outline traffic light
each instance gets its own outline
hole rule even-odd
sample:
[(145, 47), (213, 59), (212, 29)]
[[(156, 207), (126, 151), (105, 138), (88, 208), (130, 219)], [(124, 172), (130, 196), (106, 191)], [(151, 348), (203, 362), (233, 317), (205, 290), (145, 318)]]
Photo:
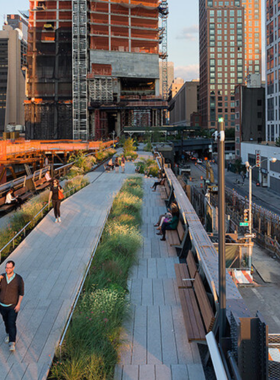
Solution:
[(249, 209), (244, 209), (244, 222), (248, 222), (249, 220)]

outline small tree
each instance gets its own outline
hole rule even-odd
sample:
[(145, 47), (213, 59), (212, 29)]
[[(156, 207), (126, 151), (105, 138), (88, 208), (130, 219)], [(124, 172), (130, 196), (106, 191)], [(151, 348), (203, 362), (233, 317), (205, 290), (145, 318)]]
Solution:
[(275, 142), (276, 146), (276, 147), (280, 147), (280, 137), (278, 137)]
[(126, 139), (123, 146), (124, 154), (127, 155), (127, 152), (132, 152), (136, 150), (136, 147), (134, 146), (134, 142), (133, 138), (130, 137)]

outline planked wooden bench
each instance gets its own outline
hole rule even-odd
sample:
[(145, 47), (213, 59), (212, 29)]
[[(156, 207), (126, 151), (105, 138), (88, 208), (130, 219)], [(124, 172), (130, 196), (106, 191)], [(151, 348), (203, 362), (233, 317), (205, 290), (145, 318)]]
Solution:
[(5, 203), (6, 199), (6, 195), (0, 198), (0, 212), (6, 212), (14, 208), (14, 204), (7, 204)]
[(169, 199), (170, 194), (171, 190), (170, 188), (167, 180), (165, 180), (165, 182), (163, 186), (160, 186), (161, 195), (161, 199), (165, 200), (168, 199)]
[(50, 185), (48, 181), (47, 182), (44, 176), (43, 178), (41, 178), (37, 180), (33, 180), (34, 186), (36, 191), (39, 191), (44, 189)]
[(20, 188), (14, 192), (15, 196), (18, 196), (24, 201), (29, 198), (29, 197), (33, 195), (33, 193), (26, 188), (28, 187), (22, 187)]
[(166, 235), (168, 239), (170, 246), (180, 246), (180, 245), (183, 240), (185, 232), (182, 222), (179, 220), (176, 230), (166, 230)]
[[(28, 188), (24, 186), (14, 191), (14, 195), (19, 197), (24, 201), (30, 197), (31, 195), (32, 197), (32, 192), (31, 192), (27, 189)], [(7, 204), (5, 203), (6, 199), (6, 194), (0, 198), (0, 212), (6, 212), (15, 208), (15, 204)]]
[[(205, 335), (214, 328), (213, 327), (215, 319), (214, 313), (209, 300), (202, 280), (196, 266), (192, 252), (190, 250), (187, 257), (187, 261), (188, 267), (184, 264), (175, 264), (176, 266), (181, 265), (185, 265), (187, 269), (175, 268), (176, 277), (178, 286), (178, 290), (182, 308), (184, 321), (188, 337), (189, 342), (194, 341), (206, 341)], [(188, 275), (189, 273), (190, 277), (182, 277)], [(189, 279), (189, 281), (182, 281), (185, 279)]]

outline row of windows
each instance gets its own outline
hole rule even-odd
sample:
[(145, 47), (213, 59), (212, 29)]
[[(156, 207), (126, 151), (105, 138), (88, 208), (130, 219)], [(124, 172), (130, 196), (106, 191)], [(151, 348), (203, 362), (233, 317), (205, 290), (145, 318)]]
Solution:
[[(234, 24), (230, 24), (230, 29), (235, 29), (235, 25), (236, 25), (237, 29), (242, 29), (240, 30), (244, 29), (242, 27), (242, 23), (238, 23), (236, 24), (234, 23)], [(227, 25), (226, 23), (220, 24), (218, 22), (217, 27), (219, 29), (223, 28), (222, 27), (222, 25), (224, 29), (227, 29)], [(213, 22), (214, 23), (210, 23), (209, 26), (210, 29), (215, 29), (215, 25), (217, 25)], [(235, 21), (234, 18), (232, 22), (236, 22)]]
[[(220, 66), (227, 66), (228, 62), (228, 60), (227, 59), (223, 60), (219, 59), (217, 61), (217, 65)], [(211, 59), (209, 60), (210, 66), (214, 66), (216, 65), (215, 61), (216, 61), (215, 59)], [(230, 66), (235, 66), (236, 62), (236, 60), (234, 59), (230, 59), (229, 62), (230, 62)], [(241, 59), (237, 59), (237, 64), (238, 66), (243, 64), (243, 60)]]
[(223, 13), (223, 15), (226, 16), (229, 14), (230, 17), (235, 17), (237, 14), (237, 16), (242, 17), (242, 11), (241, 9), (235, 10), (232, 9), (228, 11), (228, 10), (221, 11), (223, 10), (217, 9), (219, 10), (211, 10), (209, 11), (210, 17), (214, 17), (216, 12), (217, 17), (222, 17), (222, 11)]
[[(218, 17), (217, 20), (218, 23), (225, 23), (225, 25), (228, 21), (228, 17), (227, 19), (226, 17), (222, 19), (223, 18)], [(230, 17), (229, 22), (234, 23), (237, 21), (238, 23), (242, 23), (242, 18), (237, 18), (237, 20), (233, 18), (231, 18)], [(211, 17), (209, 19), (210, 24), (211, 23), (215, 23), (215, 19)]]
[[(234, 53), (230, 53), (229, 56), (231, 58), (242, 58), (242, 53), (238, 53), (237, 55)], [(217, 56), (217, 58), (222, 58), (226, 59), (228, 58), (228, 54), (227, 53), (223, 54), (218, 53)], [(210, 53), (210, 58), (215, 58), (216, 55), (212, 53)], [(252, 64), (252, 61), (250, 61), (248, 62)], [(259, 62), (260, 61), (256, 62), (259, 63)]]
[[(241, 48), (241, 47), (243, 43), (242, 41), (236, 41), (238, 42), (233, 41), (227, 42), (229, 41), (224, 41), (224, 46), (236, 46), (236, 45)], [(220, 41), (210, 41), (209, 44), (211, 46), (223, 46), (223, 43)]]
[[(238, 80), (234, 79), (230, 79), (229, 82), (226, 83), (242, 83), (243, 81), (243, 76), (241, 76), (241, 78), (236, 79)], [(222, 84), (224, 83), (223, 79), (210, 79), (210, 83), (212, 84), (215, 83)]]
[[(223, 48), (224, 49), (220, 48), (214, 49), (216, 48), (210, 48), (210, 52), (213, 52), (217, 51), (219, 53), (223, 52), (226, 53), (228, 52), (228, 48), (227, 47)], [(230, 48), (230, 50), (229, 50), (231, 53), (236, 51), (236, 49), (234, 48)], [(238, 51), (241, 52), (242, 50), (242, 48), (238, 48)], [(239, 53), (238, 55), (240, 55)], [(239, 58), (241, 58), (240, 56)], [(241, 55), (242, 57), (242, 54)]]

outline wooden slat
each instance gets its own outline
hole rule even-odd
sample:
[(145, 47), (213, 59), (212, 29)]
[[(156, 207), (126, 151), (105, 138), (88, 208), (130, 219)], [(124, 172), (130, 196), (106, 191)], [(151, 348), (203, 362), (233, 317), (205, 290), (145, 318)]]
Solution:
[(178, 288), (192, 288), (192, 282), (190, 279), (190, 275), (186, 264), (181, 263), (183, 264), (174, 264), (175, 271)]
[(189, 342), (197, 340), (205, 340), (205, 331), (199, 310), (197, 304), (195, 297), (194, 291), (191, 289), (179, 289), (179, 293), (183, 314), (185, 326), (187, 333)]
[(202, 316), (205, 326), (207, 333), (212, 329), (214, 322), (215, 316), (214, 318), (214, 313), (207, 295), (201, 278), (198, 272), (195, 274), (194, 288), (196, 296)]
[(187, 259), (187, 263), (190, 274), (192, 278), (194, 278), (197, 271), (197, 267), (192, 253), (190, 250), (188, 253)]
[(167, 235), (170, 246), (173, 246), (180, 245), (180, 241), (178, 235), (177, 230), (166, 230)]
[(181, 220), (179, 220), (177, 228), (177, 230), (180, 241), (182, 241), (185, 233), (185, 231), (182, 223)]

